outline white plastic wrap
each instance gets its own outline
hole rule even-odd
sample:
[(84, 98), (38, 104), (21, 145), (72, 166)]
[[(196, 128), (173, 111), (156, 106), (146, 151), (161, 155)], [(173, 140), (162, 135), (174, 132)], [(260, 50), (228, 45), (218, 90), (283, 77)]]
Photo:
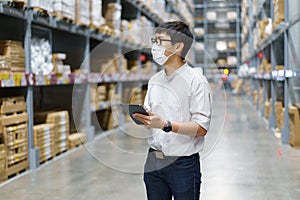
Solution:
[(51, 73), (53, 69), (52, 58), (52, 51), (50, 43), (46, 39), (34, 38), (33, 37), (31, 44), (31, 67), (32, 71), (34, 74), (43, 75), (47, 75)]

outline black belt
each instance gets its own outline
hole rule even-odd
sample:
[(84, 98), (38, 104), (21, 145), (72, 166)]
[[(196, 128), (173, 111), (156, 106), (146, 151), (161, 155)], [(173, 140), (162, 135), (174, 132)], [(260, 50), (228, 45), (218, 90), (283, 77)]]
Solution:
[(199, 157), (199, 153), (196, 153), (189, 156), (165, 156), (161, 150), (156, 150), (150, 147), (149, 150), (149, 152), (154, 152), (154, 156), (155, 154), (156, 158), (160, 159), (171, 158), (188, 158), (195, 157)]

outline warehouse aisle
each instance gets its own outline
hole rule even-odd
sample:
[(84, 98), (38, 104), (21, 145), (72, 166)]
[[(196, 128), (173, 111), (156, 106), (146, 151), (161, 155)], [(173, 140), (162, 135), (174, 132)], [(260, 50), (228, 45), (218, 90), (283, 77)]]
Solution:
[[(206, 149), (202, 158), (203, 183), (202, 188), (202, 199), (211, 200), (229, 199), (234, 200), (246, 200), (250, 199), (261, 200), (296, 200), (300, 195), (300, 152), (289, 147), (280, 145), (276, 138), (267, 130), (266, 125), (256, 113), (257, 113), (244, 97), (229, 96), (227, 102), (227, 112), (225, 124), (219, 141), (212, 151)], [(144, 161), (143, 152), (147, 151), (145, 140), (140, 139), (146, 132), (134, 136), (129, 133), (137, 133), (130, 128), (127, 135), (115, 132), (86, 146), (67, 154), (60, 159), (56, 160), (5, 185), (0, 188), (1, 199), (43, 200), (68, 199), (82, 200), (91, 199), (115, 200), (146, 199), (141, 173), (127, 173), (133, 170), (140, 171)], [(214, 102), (213, 126), (216, 126), (222, 122), (224, 103), (220, 99)], [(218, 133), (210, 133), (206, 147), (210, 148), (218, 137)], [(112, 145), (130, 152), (135, 152), (137, 159), (131, 160), (130, 156), (120, 153), (118, 148), (112, 148)], [(101, 157), (101, 161), (96, 159), (92, 155)]]

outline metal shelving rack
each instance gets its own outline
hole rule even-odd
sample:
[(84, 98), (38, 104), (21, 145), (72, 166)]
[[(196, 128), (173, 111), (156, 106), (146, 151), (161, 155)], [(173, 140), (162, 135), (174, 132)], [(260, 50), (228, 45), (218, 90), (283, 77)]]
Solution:
[[(208, 72), (210, 69), (214, 70), (222, 68), (236, 69), (239, 65), (241, 61), (240, 54), (241, 51), (240, 46), (240, 26), (241, 22), (240, 15), (240, 1), (218, 1), (220, 2), (209, 0), (194, 0), (195, 8), (195, 28), (200, 27), (204, 28), (204, 36), (196, 36), (196, 41), (204, 43), (204, 50), (196, 52), (196, 62), (198, 66), (203, 68), (204, 72)], [(221, 19), (217, 17), (217, 20), (208, 20), (206, 17), (208, 11), (215, 11), (219, 15), (223, 14), (228, 11), (235, 11), (237, 14), (237, 18), (234, 20), (230, 20), (226, 18)], [(216, 49), (216, 47), (211, 45), (211, 40), (236, 41), (236, 49), (229, 49), (222, 51)], [(215, 61), (220, 58), (225, 58), (230, 55), (236, 56), (238, 61), (237, 65), (219, 65), (215, 64)], [(224, 25), (228, 24), (229, 28), (219, 28), (215, 26), (219, 24)], [(207, 55), (212, 58), (213, 64), (207, 57)], [(212, 30), (213, 25), (215, 32), (211, 34)], [(197, 20), (198, 17), (203, 18), (203, 20)], [(196, 13), (200, 13), (201, 17)]]
[[(77, 74), (73, 73), (66, 77), (59, 77), (55, 75), (43, 76), (34, 75), (31, 70), (31, 60), (30, 62), (31, 52), (30, 48), (32, 36), (32, 28), (34, 24), (48, 29), (52, 32), (58, 31), (61, 33), (72, 34), (72, 37), (82, 39), (85, 43), (81, 47), (83, 50), (83, 59), (88, 57), (91, 50), (91, 39), (100, 43), (105, 40), (110, 45), (115, 46), (119, 55), (123, 53), (121, 49), (125, 48), (130, 50), (134, 50), (138, 49), (138, 55), (142, 53), (150, 55), (150, 50), (145, 48), (145, 46), (131, 43), (123, 40), (115, 36), (106, 35), (91, 29), (58, 19), (50, 15), (48, 16), (39, 15), (30, 8), (30, 0), (28, 0), (27, 8), (17, 8), (6, 2), (0, 2), (0, 19), (4, 17), (13, 21), (17, 21), (25, 27), (23, 40), (25, 53), (26, 73), (13, 73), (1, 74), (0, 81), (0, 90), (9, 89), (13, 94), (15, 90), (22, 90), (19, 93), (25, 94), (28, 114), (28, 142), (30, 170), (39, 167), (39, 150), (34, 147), (33, 127), (34, 123), (34, 92), (36, 88), (50, 88), (54, 89), (62, 87), (72, 87), (76, 85), (85, 87), (86, 91), (85, 96), (82, 100), (84, 109), (84, 123), (82, 127), (89, 140), (94, 139), (95, 131), (91, 121), (91, 112), (94, 112), (90, 105), (90, 94), (89, 90), (90, 84), (101, 83), (108, 83), (118, 81), (122, 73), (120, 70), (118, 74), (108, 75), (92, 72), (89, 60), (84, 62), (85, 73), (81, 74)], [(122, 4), (129, 4), (136, 9), (136, 17), (144, 16), (153, 22), (153, 27), (163, 22), (162, 18), (153, 12), (142, 3), (136, 0), (117, 0), (109, 2), (114, 2)], [(120, 85), (117, 91), (120, 95), (122, 92), (122, 83), (129, 82), (138, 82), (139, 84), (146, 83), (149, 79), (151, 75), (139, 73), (127, 76), (129, 77), (120, 81)], [(165, 0), (169, 8), (169, 12), (175, 13), (181, 20), (185, 21), (182, 14), (170, 0)], [(99, 110), (108, 108), (106, 103), (99, 105)], [(139, 69), (141, 69), (141, 62), (138, 61)], [(119, 58), (119, 69), (121, 69), (121, 64)], [(190, 6), (187, 7), (192, 10)], [(79, 66), (81, 63), (77, 63)]]
[[(256, 14), (252, 11), (253, 0), (249, 0), (249, 6), (248, 11), (250, 18), (251, 27), (242, 45), (244, 45), (248, 41), (250, 50), (250, 56), (241, 61), (244, 63), (248, 63), (250, 67), (258, 68), (262, 60), (258, 57), (258, 52), (264, 52), (264, 58), (271, 60), (272, 71), (269, 73), (257, 73), (240, 77), (251, 81), (253, 86), (256, 90), (263, 89), (263, 103), (271, 99), (270, 110), (270, 114), (268, 120), (270, 130), (280, 129), (281, 137), (281, 142), (284, 144), (288, 144), (290, 135), (289, 124), (289, 105), (293, 105), (300, 106), (300, 99), (294, 96), (300, 97), (299, 89), (298, 91), (296, 86), (292, 86), (299, 83), (299, 70), (300, 66), (298, 57), (300, 50), (299, 46), (295, 47), (294, 40), (299, 41), (300, 16), (296, 8), (300, 5), (298, 1), (284, 0), (284, 21), (275, 28), (271, 34), (261, 42), (257, 48), (254, 47), (253, 36), (253, 28), (258, 21), (267, 17), (271, 18), (274, 22), (274, 11), (273, 0), (262, 0), (258, 1), (259, 5)], [(284, 113), (284, 127), (277, 127), (275, 112), (275, 101), (283, 101)], [(264, 104), (261, 108), (258, 106), (259, 98), (255, 106), (259, 113), (263, 116), (265, 112)], [(276, 70), (276, 65), (284, 65), (284, 70)]]

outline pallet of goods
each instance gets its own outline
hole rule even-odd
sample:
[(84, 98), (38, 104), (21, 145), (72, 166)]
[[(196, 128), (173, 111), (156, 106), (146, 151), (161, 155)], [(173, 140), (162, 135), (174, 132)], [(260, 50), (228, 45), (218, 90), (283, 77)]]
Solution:
[(9, 72), (10, 71), (10, 67), (8, 63), (9, 62), (7, 58), (5, 57), (7, 56), (4, 56), (0, 55), (0, 71), (3, 72)]
[(274, 10), (274, 15), (273, 30), (282, 22), (284, 22), (285, 18), (284, 20), (284, 0), (273, 0)]
[(2, 57), (2, 63), (5, 58), (5, 63), (6, 67), (4, 67), (11, 70), (9, 71), (16, 72), (25, 72), (25, 55), (23, 47), (21, 42), (9, 40), (4, 40), (6, 41), (0, 41), (0, 54)]
[(298, 148), (300, 148), (300, 116), (298, 107), (294, 106), (290, 106), (289, 108), (290, 126), (290, 137), (289, 142), (291, 146)]
[(69, 127), (69, 115), (68, 111), (58, 111), (60, 112), (55, 112), (47, 114), (46, 123), (53, 124), (55, 125), (55, 136), (56, 150), (56, 154), (59, 154), (64, 152), (67, 151), (68, 147), (68, 143)]
[(68, 21), (73, 22), (75, 21), (75, 0), (52, 0), (52, 6), (53, 12), (52, 10), (52, 15), (59, 19)]
[(89, 26), (90, 24), (90, 0), (76, 0), (75, 8), (75, 22), (77, 25), (84, 26)]
[(103, 24), (102, 9), (102, 0), (90, 0), (90, 28), (94, 29), (99, 30), (100, 26)]
[(39, 148), (40, 154), (40, 163), (42, 163), (56, 156), (56, 151), (55, 132), (55, 128), (54, 124), (41, 124), (39, 125), (35, 125), (34, 128), (34, 146)]
[(121, 18), (121, 14), (122, 6), (120, 4), (116, 3), (108, 3), (106, 6), (106, 11), (104, 15), (105, 17), (105, 21), (107, 26), (115, 31), (115, 32), (119, 32), (120, 30)]
[(69, 150), (70, 149), (72, 149), (81, 145), (82, 144), (84, 144), (87, 140), (86, 134), (82, 133), (72, 133), (74, 134), (70, 134), (68, 137)]
[(29, 166), (28, 161), (28, 133), (27, 135), (28, 127), (27, 123), (28, 117), (26, 111), (26, 104), (23, 97), (12, 97), (10, 98), (6, 98), (0, 99), (0, 130), (3, 140), (4, 145), (4, 149), (6, 152), (6, 164), (5, 175), (7, 178), (13, 175), (15, 175), (23, 171), (27, 170)]
[(104, 103), (106, 101), (107, 93), (106, 89), (106, 85), (97, 86), (95, 85), (91, 85), (91, 90), (90, 88), (91, 94), (91, 105), (93, 109), (97, 109), (98, 108), (100, 104)]
[(32, 9), (39, 12), (47, 15), (52, 12), (52, 0), (31, 0), (30, 5)]

